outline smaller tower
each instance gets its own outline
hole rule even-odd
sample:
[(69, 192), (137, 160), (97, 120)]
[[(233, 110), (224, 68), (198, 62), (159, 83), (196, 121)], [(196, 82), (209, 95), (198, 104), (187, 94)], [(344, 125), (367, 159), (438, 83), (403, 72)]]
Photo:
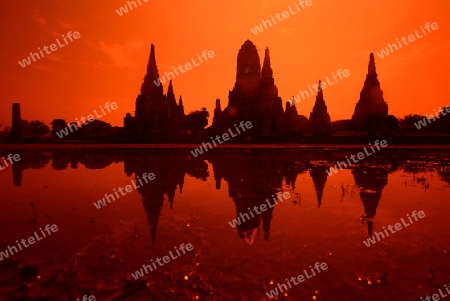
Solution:
[(324, 100), (322, 88), (320, 79), (319, 81), (318, 92), (316, 97), (316, 101), (312, 111), (310, 114), (310, 123), (312, 131), (317, 134), (329, 134), (331, 131), (331, 123), (330, 116), (327, 111), (327, 107)]
[(11, 136), (14, 137), (21, 137), (23, 133), (21, 114), (21, 112), (20, 103), (13, 103), (12, 108), (12, 117), (11, 132)]
[(179, 108), (180, 114), (184, 116), (185, 115), (183, 103), (181, 95), (180, 95), (179, 99), (178, 108)]

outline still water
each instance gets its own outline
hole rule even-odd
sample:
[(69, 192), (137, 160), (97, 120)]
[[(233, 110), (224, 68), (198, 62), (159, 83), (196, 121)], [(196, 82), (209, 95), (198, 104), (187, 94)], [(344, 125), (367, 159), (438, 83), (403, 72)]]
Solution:
[[(121, 147), (38, 148), (0, 149), (0, 156), (19, 153), (22, 160), (0, 171), (0, 252), (17, 245), (16, 240), (26, 239), (47, 225), (57, 224), (58, 231), (0, 261), (0, 300), (82, 300), (83, 295), (94, 295), (97, 300), (270, 300), (266, 293), (292, 278), (310, 271), (316, 262), (327, 264), (328, 268), (280, 293), (276, 300), (414, 300), (443, 291), (450, 282), (449, 231), (450, 149), (389, 148), (329, 177), (326, 170), (347, 155), (358, 153), (362, 148), (345, 146), (288, 148), (238, 147), (217, 149), (195, 158), (187, 148), (144, 148), (128, 146)], [(139, 179), (145, 173), (154, 173), (154, 180), (116, 195), (115, 200), (98, 209), (94, 203)], [(362, 242), (375, 233), (401, 222), (402, 218), (409, 225), (368, 247)], [(176, 256), (136, 280), (131, 274), (169, 254), (169, 250)], [(288, 193), (290, 197), (259, 212), (249, 212), (254, 206), (258, 207), (278, 192)], [(406, 218), (414, 212), (423, 211), (426, 216), (412, 222)], [(229, 223), (246, 213), (250, 217), (233, 228)], [(179, 248), (190, 243), (194, 249), (183, 254)]]

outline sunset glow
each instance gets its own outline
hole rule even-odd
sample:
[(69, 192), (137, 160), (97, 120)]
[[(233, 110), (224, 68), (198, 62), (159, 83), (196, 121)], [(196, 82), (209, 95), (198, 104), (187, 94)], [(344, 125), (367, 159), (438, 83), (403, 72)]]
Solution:
[[(100, 3), (83, 0), (72, 4), (54, 0), (44, 4), (8, 2), (4, 4), (6, 15), (2, 20), (1, 88), (3, 92), (0, 113), (0, 123), (10, 127), (12, 103), (21, 102), (23, 119), (40, 120), (48, 124), (55, 118), (63, 118), (69, 121), (88, 114), (106, 102), (116, 102), (119, 108), (101, 119), (117, 126), (123, 126), (123, 118), (127, 112), (134, 114), (136, 99), (145, 74), (151, 43), (155, 45), (157, 63), (160, 75), (173, 70), (172, 66), (183, 65), (205, 50), (214, 50), (214, 58), (175, 78), (173, 82), (176, 98), (182, 95), (186, 113), (205, 107), (213, 113), (216, 98), (220, 98), (224, 107), (228, 102), (228, 93), (234, 86), (236, 70), (236, 59), (240, 46), (249, 38), (256, 46), (262, 61), (265, 47), (269, 47), (275, 82), (283, 102), (339, 69), (348, 69), (351, 76), (324, 90), (324, 97), (332, 121), (351, 117), (366, 75), (369, 53), (373, 52), (381, 85), (390, 113), (399, 118), (410, 113), (427, 114), (437, 107), (448, 105), (445, 89), (448, 69), (450, 69), (450, 2), (442, 0), (427, 2), (415, 0), (396, 2), (385, 0), (369, 3), (353, 0), (342, 2), (312, 0), (312, 4), (256, 34), (251, 31), (264, 20), (288, 10), (289, 6), (296, 11), (294, 1), (262, 1), (256, 0), (213, 2), (195, 0), (170, 4), (166, 2), (141, 0), (142, 5), (121, 16), (115, 11), (128, 3), (123, 0), (114, 0)], [(80, 37), (23, 68), (18, 63), (40, 47), (49, 46), (71, 31), (79, 33)], [(423, 35), (421, 28), (428, 23), (438, 23), (437, 29), (382, 58), (376, 53), (417, 31)], [(299, 113), (308, 116), (314, 104), (314, 96), (297, 105)], [(169, 86), (165, 83), (164, 94)]]

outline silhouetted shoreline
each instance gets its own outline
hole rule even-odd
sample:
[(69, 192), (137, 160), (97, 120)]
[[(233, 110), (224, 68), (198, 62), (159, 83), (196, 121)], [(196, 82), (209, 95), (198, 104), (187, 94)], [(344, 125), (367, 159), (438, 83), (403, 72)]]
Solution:
[[(89, 143), (82, 142), (78, 143), (0, 143), (0, 150), (21, 149), (33, 150), (34, 149), (70, 148), (85, 149), (93, 148), (126, 149), (191, 149), (199, 146), (199, 144), (191, 143), (182, 144), (168, 143), (160, 143), (156, 144), (146, 143)], [(235, 143), (229, 143), (218, 146), (216, 149), (220, 150), (223, 149), (321, 149), (327, 151), (332, 151), (342, 149), (355, 149), (367, 146), (367, 143), (361, 142), (356, 142), (354, 143), (335, 143), (299, 144), (295, 143), (269, 144), (253, 143), (249, 144)], [(414, 149), (418, 150), (425, 149), (430, 149), (443, 150), (450, 149), (450, 143), (436, 144), (398, 144), (394, 143), (389, 145), (386, 149)]]
[[(436, 145), (443, 145), (450, 144), (450, 135), (428, 136), (414, 136), (396, 136), (392, 137), (380, 136), (340, 136), (318, 137), (304, 137), (294, 140), (287, 137), (273, 137), (266, 139), (262, 138), (249, 140), (243, 139), (239, 139), (228, 141), (221, 145), (220, 148), (225, 148), (230, 144), (233, 148), (237, 145), (249, 146), (252, 145), (261, 145), (281, 147), (301, 147), (305, 145), (314, 145), (319, 147), (325, 145), (349, 144), (347, 145), (364, 144), (372, 142), (377, 139), (384, 139), (388, 141), (389, 145), (425, 145), (429, 144)], [(205, 135), (200, 138), (194, 139), (183, 139), (183, 142), (176, 139), (130, 139), (125, 141), (111, 137), (96, 140), (58, 141), (51, 140), (49, 141), (41, 141), (33, 139), (18, 141), (10, 141), (6, 140), (0, 141), (0, 147), (3, 145), (68, 145), (106, 145), (110, 144), (121, 145), (130, 145), (141, 144), (149, 146), (173, 145), (175, 146), (179, 145), (187, 148), (192, 146), (197, 147), (203, 142), (208, 141), (209, 135)]]

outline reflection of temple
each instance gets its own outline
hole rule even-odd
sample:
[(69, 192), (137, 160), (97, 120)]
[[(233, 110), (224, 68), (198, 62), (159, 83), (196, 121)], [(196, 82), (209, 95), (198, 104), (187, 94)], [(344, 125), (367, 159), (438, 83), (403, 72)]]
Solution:
[(184, 177), (186, 173), (197, 178), (204, 179), (208, 177), (207, 164), (202, 160), (189, 160), (186, 155), (174, 154), (169, 155), (165, 152), (152, 153), (142, 152), (138, 154), (127, 155), (125, 159), (125, 171), (128, 176), (134, 173), (136, 182), (138, 183), (137, 177), (141, 177), (145, 173), (155, 173), (155, 179), (137, 189), (138, 193), (142, 196), (142, 202), (146, 213), (149, 226), (152, 244), (156, 243), (156, 234), (158, 223), (165, 197), (167, 197), (171, 210), (173, 207), (174, 198), (177, 187), (181, 194), (184, 183)]
[[(270, 225), (274, 208), (269, 208), (264, 212), (260, 212), (260, 214), (256, 214), (252, 207), (256, 206), (258, 208), (262, 203), (266, 203), (260, 197), (254, 196), (246, 196), (238, 195), (233, 197), (236, 208), (236, 216), (243, 216), (247, 215), (248, 216), (247, 220), (241, 222), (241, 225), (237, 225), (237, 230), (238, 234), (241, 239), (245, 239), (249, 244), (253, 244), (255, 238), (259, 236), (260, 231), (261, 219), (264, 235), (265, 240), (269, 240), (270, 229)], [(252, 214), (250, 213), (249, 208), (252, 210)], [(270, 200), (271, 204), (275, 203), (271, 200)]]
[[(371, 219), (375, 217), (378, 205), (381, 198), (382, 191), (388, 182), (388, 168), (377, 167), (358, 166), (351, 170), (355, 180), (355, 184), (360, 187), (360, 197), (363, 203), (364, 209), (364, 218)], [(369, 235), (372, 235), (372, 228), (373, 224), (370, 219), (368, 223), (369, 226), (368, 231)]]
[(24, 168), (24, 164), (19, 161), (12, 165), (13, 178), (13, 182), (14, 186), (19, 187), (22, 185), (23, 172)]
[(317, 197), (318, 205), (320, 208), (323, 194), (328, 175), (325, 170), (328, 170), (327, 166), (320, 165), (316, 165), (318, 166), (313, 167), (310, 172), (310, 175), (313, 181)]
[(272, 195), (281, 190), (283, 178), (286, 178), (286, 183), (293, 186), (296, 178), (300, 171), (292, 167), (289, 170), (287, 162), (295, 163), (295, 157), (288, 158), (277, 153), (263, 152), (256, 150), (251, 150), (244, 152), (232, 152), (221, 153), (220, 156), (211, 156), (208, 160), (213, 164), (214, 175), (217, 189), (221, 189), (221, 180), (223, 179), (228, 183), (229, 191), (229, 196), (232, 198), (236, 208), (236, 218), (247, 214), (250, 218), (236, 227), (240, 238), (245, 240), (251, 244), (260, 233), (260, 227), (262, 223), (265, 240), (269, 239), (272, 217), (274, 208), (267, 207), (267, 211), (257, 214), (252, 210), (254, 217), (249, 214), (249, 208), (253, 210), (254, 205), (258, 207), (269, 199), (270, 203), (273, 204)]
[(259, 236), (259, 228), (262, 220), (264, 235), (265, 239), (268, 240), (270, 231), (270, 223), (272, 219), (272, 215), (273, 207), (258, 215), (253, 211), (254, 217), (250, 216), (248, 208), (252, 209), (255, 206), (259, 206), (274, 193), (281, 189), (283, 176), (276, 170), (276, 157), (268, 156), (256, 156), (247, 153), (243, 154), (223, 155), (219, 157), (212, 157), (210, 160), (213, 166), (216, 183), (216, 188), (220, 189), (222, 179), (228, 182), (229, 194), (236, 206), (236, 216), (247, 214), (251, 218), (237, 226), (237, 230), (238, 234), (241, 239), (246, 239), (249, 243), (253, 243), (255, 236)]
[(102, 169), (110, 165), (118, 160), (118, 154), (112, 151), (107, 152), (107, 153), (102, 150), (92, 150), (88, 152), (84, 150), (77, 150), (69, 152), (62, 150), (54, 150), (52, 157), (52, 167), (56, 170), (63, 170), (69, 167), (75, 169), (78, 167), (78, 164), (82, 164), (88, 169)]
[[(44, 167), (49, 164), (50, 160), (50, 156), (46, 154), (40, 153), (19, 151), (17, 152), (10, 152), (14, 154), (19, 154), (21, 159), (8, 167), (12, 169), (13, 177), (13, 182), (14, 186), (19, 187), (22, 185), (23, 171), (29, 169), (40, 169)], [(7, 156), (6, 152), (5, 154), (0, 154), (0, 158), (4, 156), (5, 157)]]
[[(54, 170), (63, 170), (69, 168), (76, 168), (81, 165), (88, 169), (103, 169), (114, 163), (124, 162), (125, 173), (129, 176), (140, 177), (145, 173), (155, 173), (156, 179), (138, 188), (149, 225), (152, 243), (156, 242), (156, 232), (164, 200), (168, 201), (168, 207), (173, 208), (176, 190), (182, 192), (184, 185), (184, 178), (186, 174), (201, 180), (206, 180), (209, 175), (204, 159), (212, 163), (217, 190), (221, 188), (222, 178), (228, 183), (229, 195), (233, 200), (236, 210), (236, 217), (249, 213), (249, 208), (258, 207), (276, 192), (282, 189), (284, 180), (288, 190), (300, 190), (295, 185), (299, 175), (309, 170), (316, 191), (318, 206), (322, 205), (322, 198), (327, 179), (327, 173), (323, 164), (344, 159), (332, 157), (329, 152), (317, 151), (317, 149), (218, 149), (210, 152), (199, 158), (193, 158), (186, 149), (155, 149), (151, 150), (139, 149), (105, 149), (73, 150), (59, 149), (52, 151), (10, 151), (20, 155), (22, 159), (11, 166), (15, 186), (21, 186), (23, 171), (27, 169), (39, 169), (51, 163)], [(415, 172), (424, 166), (421, 152), (410, 155), (403, 150), (396, 151), (388, 149), (364, 160), (363, 165), (355, 165), (352, 171), (356, 185), (360, 187), (360, 196), (364, 209), (364, 220), (368, 219), (370, 236), (372, 231), (372, 219), (375, 217), (382, 193), (388, 182), (388, 174), (400, 168), (406, 172)], [(254, 213), (249, 220), (236, 227), (239, 237), (251, 243), (259, 234), (264, 233), (265, 239), (269, 238), (275, 206), (258, 215)], [(433, 164), (439, 160), (430, 161), (428, 171), (437, 171), (444, 180), (450, 181), (449, 171), (443, 169), (447, 164), (444, 158), (440, 165)], [(290, 202), (294, 201), (292, 192)], [(7, 156), (7, 152), (0, 156)]]

